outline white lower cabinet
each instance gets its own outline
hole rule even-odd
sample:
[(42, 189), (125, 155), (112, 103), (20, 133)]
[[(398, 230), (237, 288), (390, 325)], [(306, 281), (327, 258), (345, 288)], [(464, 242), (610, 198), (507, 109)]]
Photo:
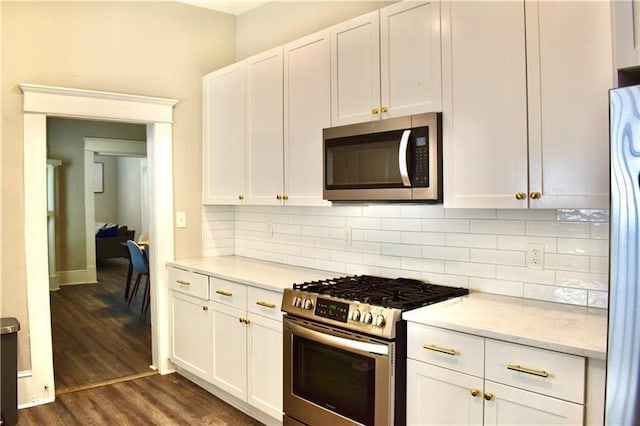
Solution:
[[(413, 323), (408, 324), (407, 399), (407, 425), (422, 425), (467, 424), (472, 425), (519, 425), (526, 424), (545, 425), (549, 424), (580, 425), (584, 424), (585, 400), (585, 358), (567, 354), (465, 334)], [(483, 367), (478, 369), (479, 361)]]

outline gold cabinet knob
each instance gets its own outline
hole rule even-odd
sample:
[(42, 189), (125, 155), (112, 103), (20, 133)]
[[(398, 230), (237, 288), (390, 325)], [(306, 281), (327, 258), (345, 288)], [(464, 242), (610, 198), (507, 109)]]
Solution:
[(518, 200), (522, 200), (526, 199), (526, 193), (519, 192), (515, 194), (515, 198)]
[(244, 195), (239, 195), (238, 198), (240, 200), (244, 200)]
[(490, 401), (493, 400), (494, 396), (492, 393), (487, 392), (485, 393), (484, 394), (484, 398), (486, 401)]
[(282, 200), (283, 198), (283, 196), (279, 194), (277, 194), (276, 197), (277, 200)]
[(204, 306), (202, 307), (203, 311), (208, 311), (208, 306)]
[(382, 107), (381, 107), (380, 111), (381, 113), (385, 113), (388, 112), (388, 108), (384, 106)]
[(373, 108), (371, 111), (371, 113), (375, 115), (379, 113), (379, 110), (377, 108)]
[(478, 396), (480, 394), (480, 390), (476, 389), (471, 389), (470, 392), (470, 394), (474, 397)]
[(541, 193), (536, 191), (532, 191), (534, 192), (531, 192), (529, 196), (530, 196), (531, 199), (540, 199), (541, 197)]

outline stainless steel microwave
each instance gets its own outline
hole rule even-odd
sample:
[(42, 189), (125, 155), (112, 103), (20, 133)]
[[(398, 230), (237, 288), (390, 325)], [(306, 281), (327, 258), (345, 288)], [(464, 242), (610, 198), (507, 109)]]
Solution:
[(423, 201), (442, 202), (442, 158), (441, 113), (426, 113), (416, 115), (323, 129), (323, 173), (324, 179), (323, 196), (324, 200), (341, 201)]

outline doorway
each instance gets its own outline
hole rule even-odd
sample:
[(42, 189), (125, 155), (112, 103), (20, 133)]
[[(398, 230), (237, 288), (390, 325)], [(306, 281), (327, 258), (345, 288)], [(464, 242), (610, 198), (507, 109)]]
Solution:
[(25, 267), (29, 316), (29, 349), (31, 364), (30, 374), (19, 379), (19, 401), (31, 401), (20, 406), (37, 405), (55, 400), (51, 338), (48, 269), (47, 259), (46, 192), (46, 124), (47, 116), (116, 121), (144, 124), (146, 128), (150, 193), (149, 202), (151, 243), (154, 248), (150, 257), (151, 273), (155, 276), (154, 285), (155, 291), (151, 291), (152, 366), (162, 374), (172, 371), (169, 361), (168, 308), (165, 262), (174, 259), (173, 227), (172, 109), (178, 101), (169, 99), (27, 84), (20, 84), (23, 93), (24, 195), (25, 239)]

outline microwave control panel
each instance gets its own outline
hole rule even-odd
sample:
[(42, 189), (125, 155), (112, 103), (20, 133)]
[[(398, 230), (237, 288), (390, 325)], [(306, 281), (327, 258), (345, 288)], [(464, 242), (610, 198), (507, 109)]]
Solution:
[(422, 134), (415, 137), (414, 142), (414, 165), (413, 163), (414, 175), (412, 181), (414, 187), (429, 187), (429, 148), (427, 135), (422, 135)]

